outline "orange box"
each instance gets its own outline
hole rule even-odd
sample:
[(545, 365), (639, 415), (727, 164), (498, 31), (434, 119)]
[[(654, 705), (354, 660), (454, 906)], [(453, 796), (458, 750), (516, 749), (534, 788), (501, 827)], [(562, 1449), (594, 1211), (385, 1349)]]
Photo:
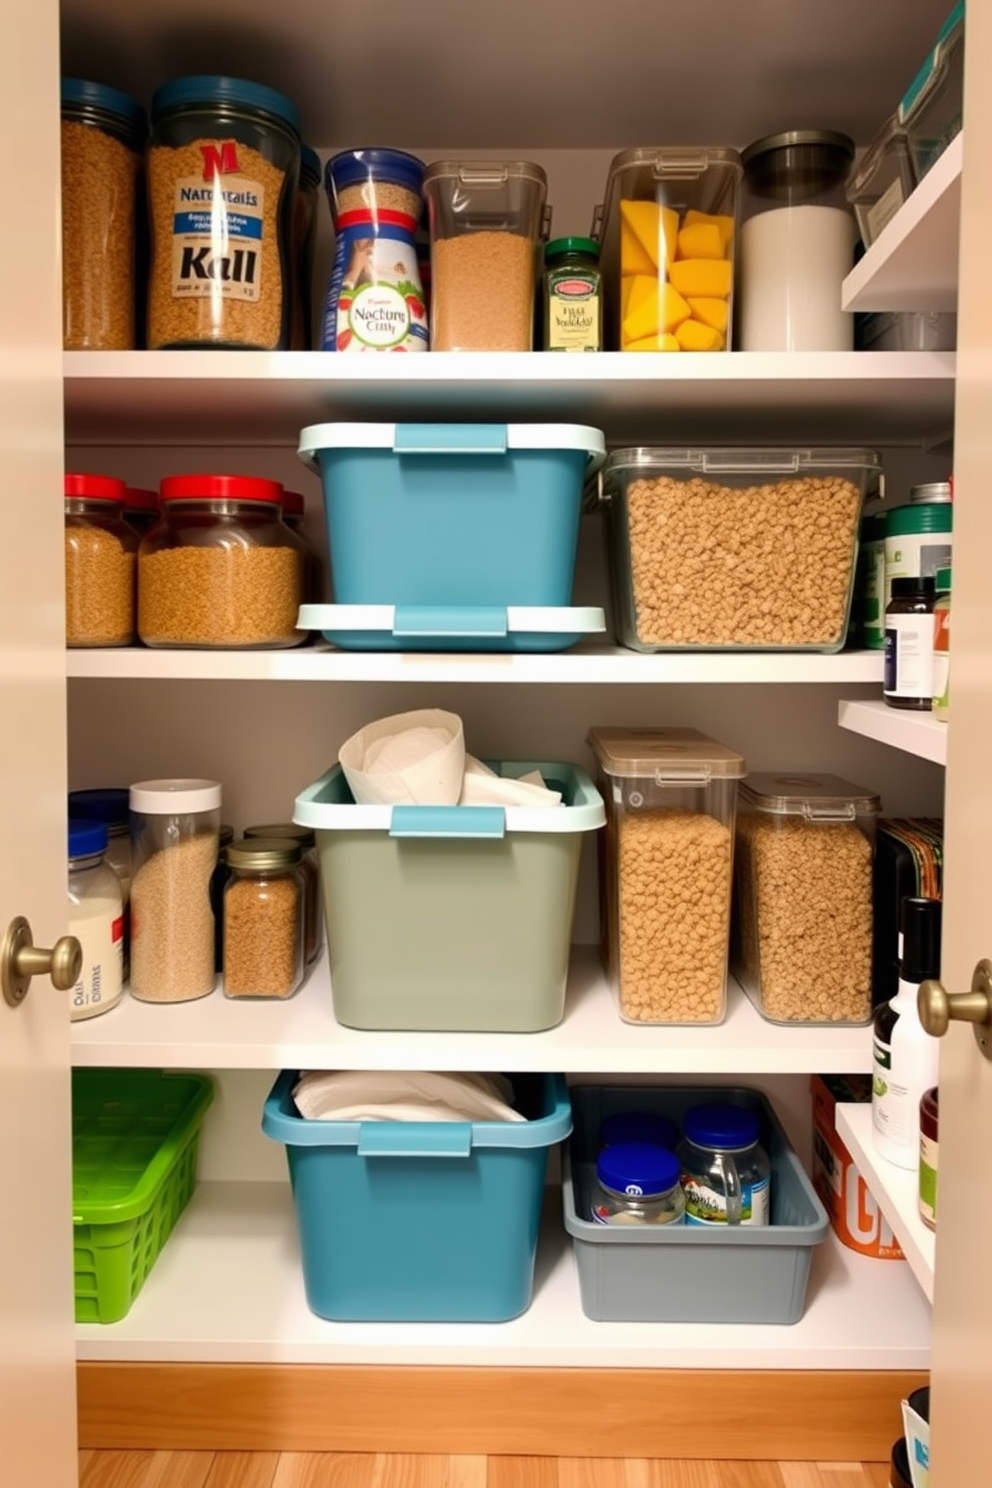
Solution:
[(903, 1260), (903, 1254), (885, 1218), (857, 1169), (835, 1126), (835, 1107), (838, 1102), (871, 1102), (871, 1080), (869, 1075), (813, 1075), (810, 1082), (813, 1107), (813, 1150), (812, 1181), (839, 1238), (846, 1246), (863, 1255), (884, 1260)]

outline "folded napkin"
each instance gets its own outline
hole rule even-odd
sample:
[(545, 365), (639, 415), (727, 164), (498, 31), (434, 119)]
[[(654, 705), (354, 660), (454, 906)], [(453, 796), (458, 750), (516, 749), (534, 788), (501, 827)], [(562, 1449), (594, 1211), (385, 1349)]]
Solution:
[(407, 1122), (482, 1121), (521, 1121), (525, 1120), (512, 1106), (512, 1086), (503, 1076), (478, 1074), (382, 1071), (315, 1071), (301, 1074), (293, 1092), (299, 1114), (307, 1119), (329, 1120)]

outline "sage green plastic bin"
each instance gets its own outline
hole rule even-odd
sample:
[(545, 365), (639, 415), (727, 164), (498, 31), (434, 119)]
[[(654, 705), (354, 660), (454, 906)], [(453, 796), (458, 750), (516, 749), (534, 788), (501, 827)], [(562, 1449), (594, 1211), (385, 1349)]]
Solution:
[(563, 1016), (575, 895), (583, 837), (605, 824), (604, 802), (588, 776), (572, 764), (487, 761), (498, 774), (516, 778), (537, 768), (548, 785), (562, 792), (563, 805), (551, 808), (356, 806), (340, 766), (335, 766), (295, 801), (294, 821), (315, 829), (320, 863), (335, 1016), (344, 1025), (364, 1029), (494, 1032), (537, 1032), (557, 1025)]

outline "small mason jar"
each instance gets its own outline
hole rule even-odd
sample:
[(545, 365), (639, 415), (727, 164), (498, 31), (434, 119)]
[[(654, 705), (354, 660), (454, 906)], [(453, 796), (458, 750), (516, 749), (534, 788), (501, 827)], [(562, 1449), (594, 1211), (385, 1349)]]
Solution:
[(120, 1001), (123, 989), (123, 956), (124, 910), (120, 880), (105, 859), (108, 839), (106, 826), (101, 822), (70, 820), (68, 834), (68, 877), (69, 933), (77, 938), (82, 948), (83, 960), (79, 977), (70, 992), (70, 1017), (72, 1021), (87, 1019), (107, 1011)]
[(322, 944), (323, 907), (321, 893), (320, 865), (314, 829), (292, 822), (263, 824), (246, 827), (244, 834), (246, 839), (262, 838), (286, 840), (298, 844), (302, 852), (301, 865), (305, 889), (304, 928), (305, 962), (308, 968), (318, 959)]
[(760, 1143), (760, 1122), (756, 1111), (729, 1103), (713, 1102), (690, 1108), (683, 1118), (683, 1139), (679, 1147), (687, 1224), (763, 1225), (770, 1223), (770, 1163)]
[(224, 854), (231, 874), (224, 892), (224, 993), (231, 998), (284, 999), (291, 997), (302, 983), (304, 971), (303, 940), (305, 883), (301, 868), (302, 849), (299, 844), (282, 839), (253, 838), (230, 844)]
[(70, 647), (125, 647), (134, 641), (135, 611), (135, 558), (139, 538), (124, 520), (125, 486), (122, 481), (106, 476), (67, 473), (64, 478), (66, 644)]
[(680, 1163), (675, 1153), (648, 1143), (622, 1143), (604, 1149), (597, 1158), (596, 1171), (597, 1182), (592, 1204), (592, 1220), (602, 1224), (680, 1224), (684, 1222), (684, 1200), (680, 1180)]

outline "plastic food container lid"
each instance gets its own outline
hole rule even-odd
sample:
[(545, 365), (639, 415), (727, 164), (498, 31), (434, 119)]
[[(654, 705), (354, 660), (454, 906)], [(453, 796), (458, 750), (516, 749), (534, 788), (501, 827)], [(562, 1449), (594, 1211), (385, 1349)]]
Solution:
[(809, 820), (818, 818), (833, 819), (840, 816), (850, 820), (856, 815), (877, 814), (880, 809), (880, 798), (857, 785), (833, 775), (759, 773), (751, 776), (740, 788), (741, 804), (749, 804), (757, 809), (778, 814), (799, 815)]
[(126, 500), (126, 487), (124, 482), (115, 478), (85, 473), (66, 473), (64, 477), (64, 495), (66, 499), (77, 499), (81, 498), (114, 502), (123, 506)]
[(648, 1111), (621, 1111), (604, 1118), (599, 1127), (599, 1146), (610, 1147), (632, 1143), (647, 1143), (661, 1148), (674, 1149), (678, 1139), (678, 1129), (676, 1123), (663, 1115)]
[(390, 183), (405, 187), (418, 196), (421, 192), (426, 167), (422, 160), (403, 151), (379, 148), (341, 151), (328, 161), (325, 170), (325, 183), (329, 191), (340, 191), (351, 186), (361, 185), (370, 180)]
[(847, 185), (848, 200), (854, 202), (872, 179), (886, 153), (893, 150), (903, 154), (914, 180), (915, 176), (906, 133), (896, 114), (892, 114), (882, 126), (858, 163), (853, 169)]
[(124, 503), (126, 511), (141, 511), (158, 513), (160, 504), (158, 492), (150, 489), (126, 486)]
[[(315, 150), (306, 144), (301, 144), (301, 185), (308, 184), (312, 187), (319, 187), (322, 175), (322, 170), (319, 156)], [(303, 176), (309, 177), (308, 182), (304, 182)]]
[(153, 96), (151, 108), (153, 123), (163, 114), (177, 108), (188, 106), (208, 107), (222, 105), (247, 108), (262, 111), (288, 126), (299, 136), (300, 132), (299, 116), (295, 105), (282, 94), (266, 86), (249, 81), (220, 75), (192, 75), (172, 80), (158, 88)]
[(441, 180), (456, 180), (462, 185), (483, 189), (495, 189), (504, 185), (511, 179), (528, 179), (546, 189), (547, 185), (547, 174), (539, 164), (527, 161), (496, 161), (442, 160), (427, 166), (423, 179), (425, 184)]
[(625, 778), (651, 777), (664, 781), (696, 780), (700, 777), (741, 779), (747, 774), (744, 756), (694, 729), (638, 729), (595, 727), (590, 730), (588, 739), (605, 774)]
[(953, 50), (963, 31), (965, 15), (965, 0), (959, 0), (941, 28), (934, 46), (924, 61), (900, 102), (897, 112), (899, 120), (907, 123), (929, 95), (934, 81), (946, 62), (947, 53)]
[(147, 132), (147, 118), (144, 108), (134, 99), (123, 92), (111, 87), (82, 79), (63, 77), (61, 81), (61, 105), (71, 107), (91, 108), (117, 116), (137, 132)]
[(760, 1122), (756, 1113), (747, 1108), (727, 1103), (710, 1103), (693, 1107), (686, 1111), (683, 1120), (683, 1131), (687, 1140), (699, 1147), (736, 1150), (751, 1146), (759, 1140)]
[(681, 471), (718, 476), (723, 474), (788, 475), (806, 471), (843, 470), (858, 469), (881, 473), (882, 463), (879, 452), (865, 448), (777, 448), (701, 447), (697, 448), (629, 447), (613, 451), (607, 457), (603, 467), (604, 481), (610, 472), (660, 467), (665, 471)]
[(544, 250), (545, 261), (570, 253), (583, 253), (598, 260), (600, 252), (600, 245), (593, 238), (581, 236), (566, 236), (548, 242)]
[(728, 147), (687, 145), (683, 146), (659, 146), (630, 148), (617, 154), (610, 163), (606, 192), (607, 199), (615, 182), (625, 173), (649, 168), (661, 178), (674, 176), (684, 178), (700, 174), (714, 167), (727, 167), (740, 175), (743, 171), (742, 157), (737, 150)]
[(245, 839), (267, 838), (298, 843), (305, 849), (312, 848), (317, 840), (313, 828), (291, 822), (255, 825), (245, 828), (244, 835)]
[(188, 778), (145, 780), (130, 786), (129, 794), (130, 810), (148, 815), (170, 815), (202, 812), (220, 809), (221, 803), (221, 783), (203, 779)]
[(206, 474), (168, 477), (160, 483), (161, 502), (225, 500), (259, 502), (281, 506), (283, 488), (280, 482), (254, 477)]
[(74, 820), (102, 823), (107, 826), (128, 825), (130, 815), (128, 788), (99, 788), (71, 791), (68, 795), (69, 816)]
[(106, 825), (102, 822), (70, 819), (68, 825), (68, 857), (74, 859), (101, 854), (106, 851), (108, 843), (108, 834)]
[(597, 1177), (606, 1187), (634, 1198), (658, 1196), (671, 1190), (680, 1180), (681, 1163), (674, 1153), (652, 1144), (631, 1142), (612, 1146), (600, 1153), (597, 1159)]
[(283, 838), (258, 838), (229, 843), (225, 848), (225, 859), (229, 866), (262, 869), (277, 869), (290, 867), (301, 862), (303, 849), (300, 844)]

